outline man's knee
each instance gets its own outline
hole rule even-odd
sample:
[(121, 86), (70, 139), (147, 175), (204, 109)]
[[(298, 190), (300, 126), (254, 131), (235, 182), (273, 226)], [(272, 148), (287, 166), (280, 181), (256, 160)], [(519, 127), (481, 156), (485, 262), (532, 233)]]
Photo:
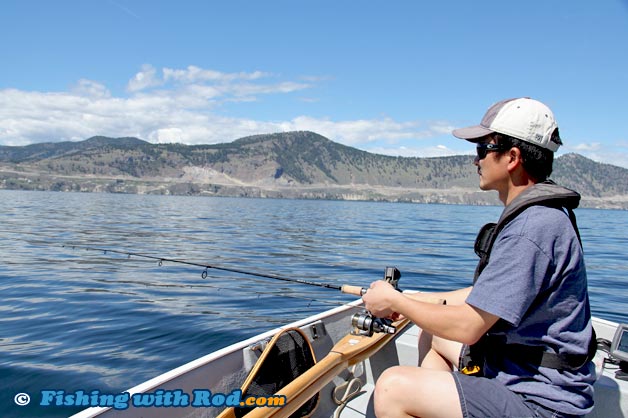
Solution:
[(400, 387), (403, 383), (403, 377), (400, 367), (393, 367), (384, 371), (377, 380), (374, 393), (374, 404), (376, 416), (381, 418), (388, 415), (394, 407), (399, 405), (398, 399), (395, 399), (399, 392), (395, 389)]
[(374, 402), (375, 412), (378, 418), (409, 416), (423, 416), (458, 417), (462, 415), (456, 385), (451, 373), (447, 371), (432, 370), (421, 367), (397, 366), (383, 372), (377, 381), (374, 394)]
[(394, 388), (399, 386), (401, 384), (402, 376), (399, 367), (391, 367), (383, 372), (377, 380), (375, 388), (375, 396), (380, 399), (384, 398), (393, 397), (395, 392)]

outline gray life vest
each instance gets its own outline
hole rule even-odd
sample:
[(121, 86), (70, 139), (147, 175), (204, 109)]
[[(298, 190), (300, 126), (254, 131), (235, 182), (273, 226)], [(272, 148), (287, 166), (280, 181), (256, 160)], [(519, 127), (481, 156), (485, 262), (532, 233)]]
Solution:
[(475, 283), (480, 274), (489, 262), (491, 250), (498, 235), (504, 227), (524, 210), (530, 206), (537, 205), (559, 208), (566, 210), (579, 240), (580, 236), (573, 210), (579, 205), (580, 195), (574, 191), (557, 185), (550, 180), (540, 183), (538, 183), (522, 192), (506, 207), (497, 223), (488, 223), (482, 227), (475, 241), (474, 249), (480, 260), (476, 268), (473, 283)]
[[(573, 210), (579, 206), (580, 195), (574, 191), (557, 185), (550, 180), (544, 182), (536, 184), (520, 193), (504, 210), (497, 223), (489, 223), (482, 227), (475, 241), (474, 250), (480, 258), (474, 274), (474, 284), (489, 261), (492, 248), (498, 235), (505, 226), (528, 207), (538, 205), (556, 208), (566, 211), (581, 245), (582, 243)], [(523, 361), (549, 368), (575, 370), (587, 363), (595, 354), (597, 344), (595, 332), (592, 337), (587, 355), (564, 355), (547, 352), (540, 346), (531, 346), (516, 344), (507, 344), (487, 333), (477, 342), (470, 346), (464, 346), (461, 354), (459, 367), (463, 373), (473, 375), (482, 375), (484, 359), (488, 352), (507, 352), (509, 357), (515, 357)]]

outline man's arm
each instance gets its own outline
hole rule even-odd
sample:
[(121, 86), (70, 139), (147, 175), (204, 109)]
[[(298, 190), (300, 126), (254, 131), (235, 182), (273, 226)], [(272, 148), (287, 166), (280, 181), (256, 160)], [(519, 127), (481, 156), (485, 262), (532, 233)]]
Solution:
[(447, 305), (459, 305), (464, 304), (467, 297), (471, 291), (472, 287), (458, 289), (457, 290), (444, 292), (423, 292), (411, 293), (407, 294), (408, 297), (414, 300), (425, 302), (429, 302), (434, 300), (439, 299), (445, 300)]
[[(461, 342), (465, 344), (473, 344), (495, 324), (499, 317), (476, 308), (466, 303), (441, 305), (423, 302), (414, 296), (406, 295), (395, 290), (390, 284), (383, 281), (374, 282), (363, 297), (366, 308), (376, 316), (383, 317), (389, 317), (395, 312), (408, 318), (425, 331), (445, 339)], [(449, 292), (452, 300), (459, 301), (462, 295), (470, 293), (470, 288)], [(439, 298), (444, 295), (439, 293)]]

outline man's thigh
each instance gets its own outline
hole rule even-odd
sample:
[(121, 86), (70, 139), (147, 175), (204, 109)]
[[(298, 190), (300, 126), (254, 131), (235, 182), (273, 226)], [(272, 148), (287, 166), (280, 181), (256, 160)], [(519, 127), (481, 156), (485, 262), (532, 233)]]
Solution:
[(444, 358), (448, 360), (453, 366), (457, 368), (459, 366), (459, 362), (462, 345), (461, 343), (449, 340), (435, 336), (433, 336), (432, 343), (432, 348), (437, 352)]
[(458, 393), (462, 410), (463, 418), (489, 417), (543, 418), (547, 412), (535, 404), (525, 402), (524, 399), (508, 389), (503, 385), (495, 380), (486, 378), (469, 376), (454, 371), (453, 375)]

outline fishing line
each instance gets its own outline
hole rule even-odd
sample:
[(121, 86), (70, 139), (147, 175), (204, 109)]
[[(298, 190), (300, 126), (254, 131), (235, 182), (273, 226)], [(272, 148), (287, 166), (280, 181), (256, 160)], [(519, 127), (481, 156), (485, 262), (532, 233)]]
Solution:
[[(359, 289), (359, 286), (353, 286), (339, 285), (296, 278), (290, 278), (263, 272), (246, 270), (202, 263), (147, 254), (131, 251), (76, 244), (61, 244), (61, 248), (81, 249), (88, 251), (100, 252), (106, 255), (109, 253), (127, 256), (129, 258), (134, 257), (157, 261), (159, 266), (166, 262), (204, 268), (201, 274), (202, 279), (206, 279), (210, 269), (229, 272), (261, 278), (319, 287), (336, 290), (355, 295), (359, 294), (348, 290), (347, 288), (354, 288)], [(40, 233), (29, 232), (20, 232), (21, 237), (20, 241), (25, 241), (32, 245), (55, 246), (52, 241), (57, 239)], [(28, 235), (37, 239), (24, 239), (23, 235)], [(300, 297), (303, 299), (314, 301), (319, 301), (311, 298)], [(11, 233), (15, 233), (12, 231), (5, 231)], [(254, 292), (249, 289), (248, 292)]]
[[(287, 298), (304, 300), (310, 302), (306, 307), (310, 307), (312, 302), (315, 302), (335, 306), (348, 306), (355, 302), (345, 302), (337, 300), (323, 299), (308, 297), (294, 292), (290, 289), (290, 293), (283, 293), (279, 294), (272, 291), (265, 291), (253, 290), (241, 286), (238, 288), (247, 291), (245, 292), (256, 294), (259, 298), (260, 296), (273, 297), (285, 297)], [(203, 283), (205, 284), (186, 285), (187, 288), (208, 288), (215, 289), (218, 291), (225, 289), (225, 286), (217, 285), (209, 283)], [(103, 279), (102, 282), (107, 283), (140, 284), (146, 284), (143, 282), (139, 282), (131, 280), (123, 280), (125, 281)], [(249, 278), (248, 280), (263, 285), (268, 282), (253, 278)], [(173, 285), (167, 285), (152, 283), (149, 286), (166, 287), (173, 287)], [(235, 288), (231, 287), (227, 290), (232, 290)]]
[(158, 261), (159, 266), (166, 262), (205, 268), (201, 275), (203, 279), (207, 278), (207, 273), (210, 269), (270, 279), (332, 289), (341, 291), (342, 287), (338, 285), (334, 285), (329, 283), (323, 283), (295, 278), (289, 278), (272, 274), (244, 270), (200, 263), (182, 260), (156, 256), (134, 252), (103, 248), (75, 245), (63, 245), (64, 248), (81, 249), (88, 251), (102, 252), (104, 254), (110, 253), (128, 256), (128, 258), (133, 257), (148, 259)]
[[(272, 291), (265, 291), (253, 290), (250, 288), (239, 287), (248, 293), (252, 293), (260, 297), (277, 297), (293, 299), (310, 302), (307, 305), (307, 309), (314, 303), (324, 304), (338, 307), (343, 306), (349, 306), (353, 304), (353, 301), (349, 302), (337, 300), (324, 299), (306, 296), (290, 290), (290, 293), (283, 293), (279, 294)], [(203, 283), (205, 284), (193, 285), (188, 287), (207, 287), (219, 291), (223, 290), (225, 286), (209, 283)], [(250, 277), (249, 281), (263, 285), (267, 285), (267, 281)], [(129, 252), (107, 250), (105, 251), (123, 255), (129, 257)], [(182, 264), (185, 264), (195, 266), (206, 266), (199, 263), (192, 263), (187, 261)], [(76, 246), (64, 245), (64, 247), (77, 248), (86, 248), (81, 246)], [(255, 274), (261, 278), (268, 278), (265, 274), (260, 275)], [(150, 255), (149, 259), (154, 260), (158, 258)], [(126, 281), (126, 283), (137, 283), (132, 281)], [(159, 260), (168, 261), (165, 257)], [(88, 250), (92, 250), (93, 248), (89, 246)], [(231, 286), (228, 290), (234, 290)], [(102, 249), (98, 249), (99, 253)], [(154, 286), (157, 284), (151, 284)], [(119, 281), (114, 282), (119, 283)]]

